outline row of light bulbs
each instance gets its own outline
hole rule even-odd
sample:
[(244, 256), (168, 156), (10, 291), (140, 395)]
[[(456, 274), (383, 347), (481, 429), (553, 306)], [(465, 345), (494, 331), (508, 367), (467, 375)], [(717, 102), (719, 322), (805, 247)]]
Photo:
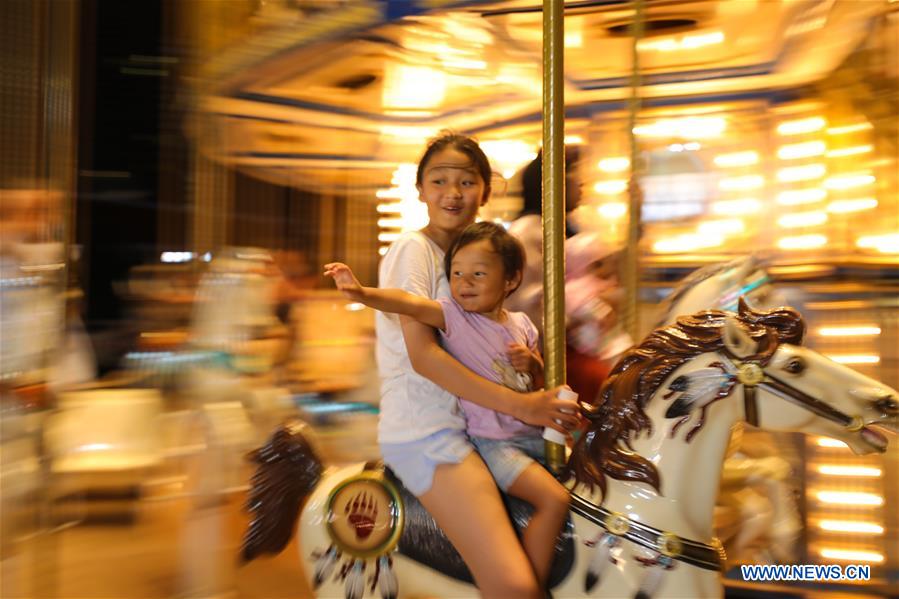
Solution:
[[(838, 158), (861, 155), (874, 151), (870, 143), (831, 149), (823, 139), (785, 143), (778, 148), (777, 156), (787, 164), (776, 172), (776, 180), (783, 185), (819, 181), (818, 186), (783, 190), (774, 197), (778, 204), (788, 206), (819, 203), (826, 200), (830, 193), (839, 193), (874, 186), (877, 177), (867, 171), (838, 174), (825, 178), (828, 173), (826, 165), (819, 162), (802, 165), (790, 165), (789, 161), (817, 157)], [(844, 214), (877, 208), (879, 201), (871, 194), (862, 193), (856, 197), (832, 199), (823, 209), (809, 210), (783, 215), (776, 223), (785, 229), (817, 227), (828, 222), (830, 214)], [(637, 135), (689, 135), (711, 137), (723, 133), (727, 122), (721, 117), (684, 117), (679, 119), (665, 119), (633, 129)], [(703, 232), (685, 233), (657, 241), (653, 249), (660, 253), (678, 253), (722, 245), (729, 234), (745, 230), (745, 226), (734, 225), (711, 236)], [(871, 130), (871, 124), (865, 121), (827, 128), (827, 121), (823, 117), (814, 116), (781, 122), (776, 129), (780, 136), (795, 136), (823, 131), (830, 137)], [(744, 197), (716, 201), (711, 207), (714, 214), (738, 217), (760, 212), (764, 204), (756, 197)], [(717, 185), (725, 193), (759, 190), (766, 185), (765, 178), (757, 173), (723, 177)], [(800, 234), (781, 238), (776, 244), (782, 250), (808, 250), (823, 247), (829, 242), (824, 234)], [(715, 166), (726, 169), (755, 166), (761, 160), (757, 151), (751, 150), (721, 154), (714, 158)], [(857, 239), (857, 247), (893, 253), (899, 242), (894, 235), (867, 235)], [(606, 196), (618, 196), (627, 190), (627, 182), (623, 179), (607, 179), (594, 184), (594, 192)], [(623, 218), (627, 212), (627, 204), (613, 199), (600, 204), (597, 209), (600, 216), (612, 220)], [(626, 171), (631, 165), (626, 157), (606, 157), (597, 162), (599, 172), (612, 174)], [(690, 144), (699, 147), (696, 141), (669, 147), (673, 151), (687, 149)]]
[[(848, 450), (848, 446), (841, 441), (825, 437), (818, 437), (813, 445), (826, 453), (817, 455), (818, 461), (812, 464), (813, 471), (823, 479), (809, 495), (828, 515), (819, 517), (812, 516), (809, 521), (824, 537), (819, 543), (818, 553), (825, 559), (874, 564), (882, 564), (886, 558), (879, 550), (867, 548), (862, 549), (830, 546), (837, 542), (870, 545), (874, 538), (882, 538), (886, 529), (871, 510), (877, 510), (885, 504), (884, 495), (874, 492), (849, 491), (839, 487), (840, 479), (871, 480), (882, 480), (883, 471), (880, 467), (867, 465), (831, 463), (839, 460), (828, 459), (835, 456), (827, 452), (835, 450)], [(872, 325), (821, 326), (817, 331), (821, 336), (834, 336), (844, 331), (863, 336), (880, 335), (880, 327)], [(852, 510), (849, 515), (833, 515), (832, 510), (842, 508)]]
[[(886, 503), (883, 495), (875, 492), (852, 490), (852, 481), (882, 482), (883, 469), (868, 462), (844, 463), (833, 454), (833, 450), (848, 450), (847, 445), (841, 441), (819, 436), (815, 443), (817, 458), (810, 465), (810, 469), (820, 478), (809, 496), (816, 502), (811, 505), (812, 512), (820, 511), (821, 515), (810, 517), (810, 525), (816, 528), (822, 538), (818, 552), (823, 559), (875, 564), (881, 564), (885, 560), (884, 553), (868, 547), (861, 548), (833, 547), (834, 543), (870, 545), (885, 534), (885, 527), (872, 511), (882, 507)], [(812, 330), (818, 337), (844, 340), (849, 339), (869, 339), (881, 335), (882, 328), (874, 323), (857, 322), (849, 324), (833, 325), (825, 324)], [(837, 361), (849, 364), (877, 364), (881, 358), (875, 354), (845, 354), (828, 356)], [(852, 510), (845, 514), (839, 514), (840, 508)]]

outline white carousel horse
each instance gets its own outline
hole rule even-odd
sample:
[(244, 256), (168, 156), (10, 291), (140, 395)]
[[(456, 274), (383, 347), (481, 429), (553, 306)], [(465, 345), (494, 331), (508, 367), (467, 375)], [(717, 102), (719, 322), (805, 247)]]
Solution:
[(674, 324), (679, 316), (691, 314), (706, 309), (718, 309), (726, 311), (736, 311), (738, 298), (743, 298), (751, 307), (768, 309), (787, 305), (770, 284), (770, 278), (760, 261), (753, 254), (725, 262), (710, 264), (694, 271), (680, 281), (661, 304), (656, 327)]
[[(775, 445), (765, 441), (772, 436), (766, 431), (752, 431), (751, 457), (741, 454), (747, 447), (737, 442), (724, 462), (715, 518), (716, 531), (727, 551), (728, 566), (735, 563), (764, 563), (772, 557), (780, 561), (788, 559), (802, 525), (794, 497), (794, 487), (790, 463), (777, 453)], [(754, 309), (770, 309), (788, 304), (770, 283), (770, 278), (759, 259), (751, 255), (726, 262), (711, 264), (694, 271), (678, 283), (661, 305), (657, 327), (673, 324), (680, 315), (691, 314), (703, 309), (719, 309), (728, 311), (736, 309), (737, 299), (743, 297)], [(731, 443), (742, 438), (743, 434), (736, 434)]]
[[(710, 597), (722, 594), (720, 547), (713, 537), (712, 515), (723, 460), (732, 425), (745, 418), (766, 429), (798, 431), (841, 439), (858, 454), (886, 450), (887, 439), (868, 425), (899, 429), (899, 398), (896, 391), (801, 346), (805, 325), (798, 313), (788, 308), (756, 313), (740, 302), (739, 315), (710, 310), (679, 319), (676, 324), (657, 330), (623, 356), (601, 390), (603, 400), (596, 408), (584, 408), (591, 427), (574, 448), (568, 466), (572, 495), (571, 518), (560, 533), (550, 585), (554, 597)], [(300, 555), (308, 575), (321, 597), (405, 596), (470, 597), (478, 595), (459, 556), (423, 510), (395, 480), (372, 464), (325, 470), (299, 427), (287, 425), (253, 456), (258, 465), (248, 506), (255, 514), (244, 542), (243, 559), (281, 551), (290, 539), (299, 516)], [(517, 505), (509, 509), (516, 523), (523, 519)]]

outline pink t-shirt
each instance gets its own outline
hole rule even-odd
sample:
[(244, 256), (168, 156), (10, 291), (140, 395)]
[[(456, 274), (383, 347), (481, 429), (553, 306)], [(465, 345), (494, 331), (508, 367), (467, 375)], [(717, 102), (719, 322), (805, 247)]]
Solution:
[[(455, 358), (478, 375), (517, 391), (530, 391), (532, 387), (531, 375), (516, 372), (507, 358), (507, 347), (509, 343), (517, 343), (536, 351), (539, 331), (525, 313), (505, 311), (506, 318), (500, 323), (478, 313), (466, 311), (451, 298), (437, 298), (444, 312), (445, 328), (441, 333), (442, 345)], [(460, 403), (465, 414), (468, 432), (470, 436), (499, 439), (541, 434), (540, 429), (525, 423), (509, 415), (498, 412), (460, 398)]]

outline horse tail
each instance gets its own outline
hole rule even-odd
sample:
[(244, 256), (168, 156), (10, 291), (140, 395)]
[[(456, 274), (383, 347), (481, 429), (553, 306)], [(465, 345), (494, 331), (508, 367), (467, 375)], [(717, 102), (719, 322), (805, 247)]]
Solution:
[(246, 563), (263, 554), (275, 555), (284, 550), (293, 535), (303, 502), (319, 482), (323, 470), (321, 461), (304, 432), (306, 425), (296, 419), (279, 427), (265, 445), (249, 454), (248, 458), (258, 465), (251, 481), (250, 493), (245, 507), (252, 516), (244, 537), (240, 554), (241, 563)]

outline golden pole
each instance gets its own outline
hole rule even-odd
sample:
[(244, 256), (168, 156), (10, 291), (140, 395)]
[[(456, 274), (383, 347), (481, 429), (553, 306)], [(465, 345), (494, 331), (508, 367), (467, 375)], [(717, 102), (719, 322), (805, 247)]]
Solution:
[(639, 266), (639, 245), (641, 213), (641, 195), (635, 187), (639, 168), (639, 158), (637, 141), (634, 132), (640, 108), (639, 88), (641, 84), (638, 48), (638, 42), (643, 37), (644, 23), (644, 0), (634, 0), (634, 19), (631, 26), (632, 42), (632, 70), (630, 82), (631, 91), (629, 105), (628, 132), (630, 143), (631, 183), (629, 187), (629, 208), (628, 235), (622, 277), (625, 289), (625, 328), (634, 340), (639, 337), (638, 287), (640, 279), (638, 272)]
[[(543, 132), (542, 181), (543, 222), (544, 326), (545, 378), (548, 389), (565, 383), (564, 275), (565, 200), (563, 61), (563, 40), (564, 18), (562, 0), (543, 0)], [(547, 463), (557, 473), (565, 463), (565, 446), (546, 440), (545, 446)]]

